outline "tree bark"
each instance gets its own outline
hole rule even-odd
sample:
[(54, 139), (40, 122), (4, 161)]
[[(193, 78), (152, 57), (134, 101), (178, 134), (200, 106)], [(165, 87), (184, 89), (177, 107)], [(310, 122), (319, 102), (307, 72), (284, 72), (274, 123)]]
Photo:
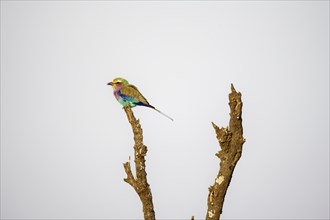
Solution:
[(212, 122), (213, 127), (214, 127), (219, 144), (221, 149), (216, 155), (220, 160), (220, 169), (213, 185), (209, 187), (209, 193), (207, 202), (208, 208), (206, 216), (206, 220), (216, 220), (220, 219), (222, 212), (225, 196), (228, 188), (236, 165), (241, 156), (242, 151), (242, 147), (245, 141), (243, 136), (242, 117), (242, 108), (241, 93), (236, 91), (232, 83), (231, 85), (231, 92), (229, 96), (230, 116), (229, 127), (220, 129), (217, 125)]
[(153, 206), (151, 189), (147, 181), (147, 177), (145, 161), (145, 157), (147, 153), (147, 147), (143, 143), (143, 135), (141, 126), (139, 120), (136, 119), (130, 107), (124, 107), (128, 120), (131, 125), (133, 131), (134, 137), (134, 158), (136, 173), (136, 177), (134, 177), (132, 173), (130, 164), (130, 160), (123, 164), (127, 177), (123, 180), (132, 186), (138, 195), (142, 203), (144, 216), (144, 220), (155, 220), (155, 214)]

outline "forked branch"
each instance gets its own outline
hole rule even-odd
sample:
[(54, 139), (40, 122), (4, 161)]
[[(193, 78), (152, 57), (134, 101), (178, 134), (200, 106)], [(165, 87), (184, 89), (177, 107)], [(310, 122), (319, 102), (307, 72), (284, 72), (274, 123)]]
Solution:
[(136, 173), (136, 177), (134, 177), (131, 170), (130, 161), (123, 164), (127, 177), (123, 180), (132, 186), (138, 195), (142, 203), (144, 216), (144, 220), (155, 220), (155, 214), (153, 206), (151, 190), (149, 185), (147, 181), (147, 177), (145, 161), (145, 157), (147, 153), (147, 147), (143, 143), (143, 135), (141, 126), (139, 120), (136, 119), (130, 107), (124, 107), (128, 120), (131, 125), (133, 131), (134, 137), (134, 158)]
[(228, 188), (236, 165), (241, 156), (242, 151), (242, 147), (245, 141), (243, 137), (243, 133), (242, 120), (241, 116), (242, 114), (242, 108), (241, 93), (236, 91), (232, 83), (231, 86), (231, 92), (229, 96), (230, 116), (229, 127), (220, 129), (217, 125), (212, 122), (221, 150), (215, 155), (220, 158), (220, 169), (213, 185), (209, 187), (209, 193), (207, 202), (208, 208), (206, 218), (208, 220), (219, 220), (222, 213), (223, 205), (226, 193)]

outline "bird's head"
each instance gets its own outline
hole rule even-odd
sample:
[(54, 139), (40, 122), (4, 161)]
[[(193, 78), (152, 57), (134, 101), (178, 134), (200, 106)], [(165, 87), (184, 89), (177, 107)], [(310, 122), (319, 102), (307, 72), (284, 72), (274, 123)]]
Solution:
[(124, 86), (128, 85), (129, 84), (128, 81), (122, 78), (116, 78), (111, 81), (113, 82), (108, 82), (110, 83), (106, 84), (112, 86), (114, 90), (119, 89)]

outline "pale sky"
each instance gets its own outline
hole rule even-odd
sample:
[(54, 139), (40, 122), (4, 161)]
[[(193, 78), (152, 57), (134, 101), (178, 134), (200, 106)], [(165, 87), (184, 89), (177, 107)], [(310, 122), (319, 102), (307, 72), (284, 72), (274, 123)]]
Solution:
[(217, 175), (219, 160), (215, 155), (219, 148), (211, 122), (227, 127), (229, 118), (228, 94), (231, 82), (242, 95), (244, 136), (246, 140), (241, 158), (235, 170), (225, 201), (222, 219), (329, 219), (329, 1), (86, 1), (1, 1), (1, 6), (1, 219), (142, 219), (143, 215), (141, 204), (133, 188), (122, 180), (126, 177), (122, 164), (133, 156), (133, 135), (124, 112), (106, 84), (116, 77), (123, 77), (138, 87), (152, 105), (174, 118), (172, 122), (151, 109), (140, 107), (134, 108), (135, 117), (140, 118), (144, 134), (144, 142), (149, 150), (146, 159), (148, 178), (151, 187), (157, 219), (188, 219), (193, 215), (198, 219), (204, 219), (206, 214), (208, 189)]

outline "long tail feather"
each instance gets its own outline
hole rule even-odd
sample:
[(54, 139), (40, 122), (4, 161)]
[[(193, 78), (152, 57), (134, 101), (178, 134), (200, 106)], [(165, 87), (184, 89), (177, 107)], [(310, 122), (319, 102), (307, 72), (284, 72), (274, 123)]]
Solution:
[(158, 112), (172, 121), (174, 121), (174, 119), (169, 116), (165, 114), (159, 110), (155, 108), (152, 108)]

